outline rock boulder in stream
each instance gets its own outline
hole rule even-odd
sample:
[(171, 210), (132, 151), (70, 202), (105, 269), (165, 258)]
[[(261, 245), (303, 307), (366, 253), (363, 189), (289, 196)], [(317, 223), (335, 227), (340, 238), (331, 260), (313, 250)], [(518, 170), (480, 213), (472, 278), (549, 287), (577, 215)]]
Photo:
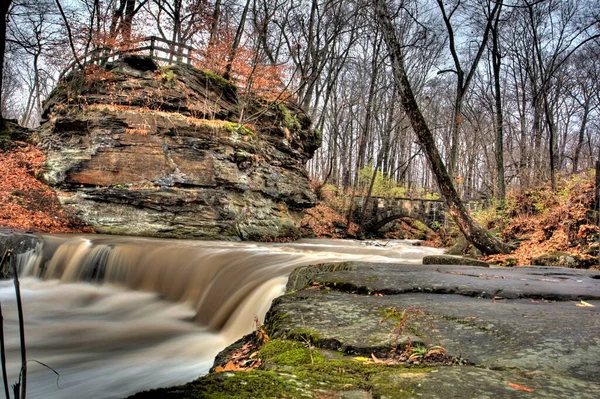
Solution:
[(290, 105), (261, 101), (238, 93), (236, 87), (218, 76), (183, 65), (160, 67), (148, 58), (129, 56), (101, 67), (89, 67), (86, 72), (73, 72), (61, 81), (45, 103), (44, 118), (37, 140), (47, 156), (46, 181), (57, 189), (62, 205), (101, 233), (194, 238), (268, 239), (298, 235), (294, 220), (302, 209), (314, 206), (316, 199), (309, 186), (305, 165), (320, 144), (320, 135), (310, 128), (310, 121), (304, 113)]

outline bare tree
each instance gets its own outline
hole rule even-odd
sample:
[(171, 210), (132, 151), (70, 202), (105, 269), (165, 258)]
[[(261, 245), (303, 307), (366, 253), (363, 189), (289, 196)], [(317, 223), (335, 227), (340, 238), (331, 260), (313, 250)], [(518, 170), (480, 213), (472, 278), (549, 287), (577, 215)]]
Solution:
[(458, 54), (457, 40), (454, 27), (452, 22), (452, 18), (458, 10), (461, 4), (460, 0), (455, 3), (451, 10), (447, 11), (445, 6), (443, 0), (437, 0), (448, 34), (449, 42), (449, 48), (454, 64), (454, 68), (447, 71), (455, 73), (457, 77), (452, 130), (451, 141), (451, 146), (449, 156), (449, 172), (451, 176), (455, 176), (456, 172), (456, 164), (458, 153), (458, 147), (460, 127), (463, 120), (462, 109), (465, 95), (471, 83), (478, 66), (480, 60), (487, 45), (488, 38), (496, 16), (503, 2), (493, 2), (489, 0), (483, 0), (473, 6), (481, 6), (486, 13), (485, 18), (485, 25), (473, 59), (469, 67), (465, 70), (463, 67)]
[(470, 242), (484, 254), (507, 253), (508, 248), (484, 229), (479, 226), (469, 215), (458, 195), (437, 148), (432, 134), (419, 108), (406, 72), (403, 52), (387, 9), (386, 0), (375, 0), (375, 8), (382, 33), (386, 42), (391, 60), (396, 85), (400, 94), (402, 106), (410, 121), (417, 138), (427, 157), (431, 168), (436, 178), (438, 186), (453, 219), (461, 231)]
[[(3, 80), (4, 66), (6, 43), (7, 19), (9, 12), (11, 6), (12, 0), (5, 0), (0, 3), (0, 104), (4, 103), (3, 102), (2, 93), (2, 84)], [(4, 128), (5, 124), (1, 108), (0, 111), (0, 130)]]

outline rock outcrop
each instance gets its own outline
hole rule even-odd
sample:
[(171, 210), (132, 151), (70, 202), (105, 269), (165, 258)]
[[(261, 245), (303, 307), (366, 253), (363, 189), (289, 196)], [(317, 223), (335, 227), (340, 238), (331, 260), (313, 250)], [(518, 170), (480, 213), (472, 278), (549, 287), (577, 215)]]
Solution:
[(129, 56), (103, 66), (71, 73), (56, 88), (45, 103), (44, 122), (37, 138), (47, 157), (47, 168), (44, 178), (58, 190), (61, 204), (101, 233), (188, 238), (271, 239), (298, 235), (295, 220), (298, 211), (315, 205), (316, 199), (309, 186), (305, 165), (320, 144), (320, 134), (310, 128), (310, 120), (301, 110), (279, 103), (269, 103), (238, 94), (235, 86), (218, 76), (184, 65), (161, 67), (149, 58)]

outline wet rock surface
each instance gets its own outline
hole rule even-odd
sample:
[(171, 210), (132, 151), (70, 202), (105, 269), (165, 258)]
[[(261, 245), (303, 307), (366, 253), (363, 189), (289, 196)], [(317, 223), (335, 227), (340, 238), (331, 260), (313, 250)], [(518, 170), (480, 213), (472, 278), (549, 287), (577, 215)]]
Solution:
[(446, 255), (435, 255), (431, 256), (425, 256), (423, 259), (423, 264), (430, 265), (465, 265), (472, 266), (489, 267), (488, 263), (474, 259), (460, 256)]
[[(348, 262), (296, 269), (289, 278), (287, 294), (274, 301), (264, 324), (275, 342), (290, 342), (292, 348), (273, 358), (266, 357), (260, 369), (239, 373), (210, 374), (185, 386), (140, 394), (135, 398), (166, 397), (200, 397), (209, 390), (223, 392), (223, 397), (404, 398), (504, 398), (527, 397), (562, 398), (595, 398), (600, 396), (600, 272), (553, 267), (506, 268), (445, 265), (408, 265)], [(401, 367), (380, 363), (409, 342), (413, 345), (442, 345), (449, 355), (463, 360), (465, 365), (449, 366), (442, 364)], [(269, 391), (264, 395), (255, 393), (248, 387), (256, 387), (259, 377), (280, 385), (280, 395)], [(406, 320), (404, 332), (399, 334), (397, 327), (402, 323), (401, 310), (423, 313), (426, 318)], [(220, 354), (220, 362), (236, 349), (235, 345)], [(292, 353), (304, 363), (290, 361)], [(379, 363), (371, 361), (373, 354)]]
[[(390, 351), (391, 341), (396, 338), (391, 329), (399, 322), (385, 318), (386, 309), (418, 308), (430, 317), (431, 325), (415, 325), (410, 334), (413, 342), (422, 342), (422, 338), (439, 337), (439, 342), (451, 355), (466, 359), (474, 365), (454, 368), (441, 367), (438, 373), (428, 373), (416, 391), (426, 397), (513, 397), (519, 392), (507, 385), (507, 381), (529, 387), (545, 397), (579, 396), (579, 390), (585, 388), (585, 398), (600, 394), (600, 314), (600, 272), (547, 267), (509, 268), (483, 268), (464, 266), (437, 266), (376, 265), (356, 263), (345, 265), (355, 270), (324, 272), (311, 276), (311, 286), (276, 299), (268, 316), (272, 322), (275, 337), (311, 337), (317, 346), (340, 351), (347, 354), (368, 356), (372, 353), (379, 357)], [(596, 307), (581, 306), (581, 300)]]
[[(104, 66), (68, 75), (50, 95), (45, 105), (43, 125), (35, 138), (47, 156), (45, 180), (59, 190), (59, 198), (65, 207), (100, 233), (186, 238), (220, 238), (256, 240), (299, 235), (294, 223), (298, 211), (315, 205), (316, 197), (309, 187), (305, 164), (320, 144), (320, 135), (310, 128), (310, 121), (301, 110), (279, 104), (270, 104), (238, 95), (236, 87), (218, 76), (184, 65), (159, 68), (151, 59), (130, 56)], [(240, 117), (242, 112), (254, 118), (246, 120)]]

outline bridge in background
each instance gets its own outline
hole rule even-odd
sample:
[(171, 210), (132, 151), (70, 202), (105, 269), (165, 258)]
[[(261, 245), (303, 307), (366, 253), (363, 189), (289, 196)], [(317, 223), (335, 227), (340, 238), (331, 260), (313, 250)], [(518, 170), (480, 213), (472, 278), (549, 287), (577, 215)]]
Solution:
[[(408, 198), (371, 197), (366, 205), (367, 211), (363, 229), (367, 232), (375, 232), (386, 224), (400, 218), (406, 217), (418, 220), (430, 227), (437, 225), (445, 226), (447, 222), (446, 208), (445, 203), (441, 200), (414, 199)], [(465, 203), (466, 208), (471, 212), (481, 210), (485, 204), (483, 201), (471, 201)], [(362, 204), (363, 200), (359, 200)]]

